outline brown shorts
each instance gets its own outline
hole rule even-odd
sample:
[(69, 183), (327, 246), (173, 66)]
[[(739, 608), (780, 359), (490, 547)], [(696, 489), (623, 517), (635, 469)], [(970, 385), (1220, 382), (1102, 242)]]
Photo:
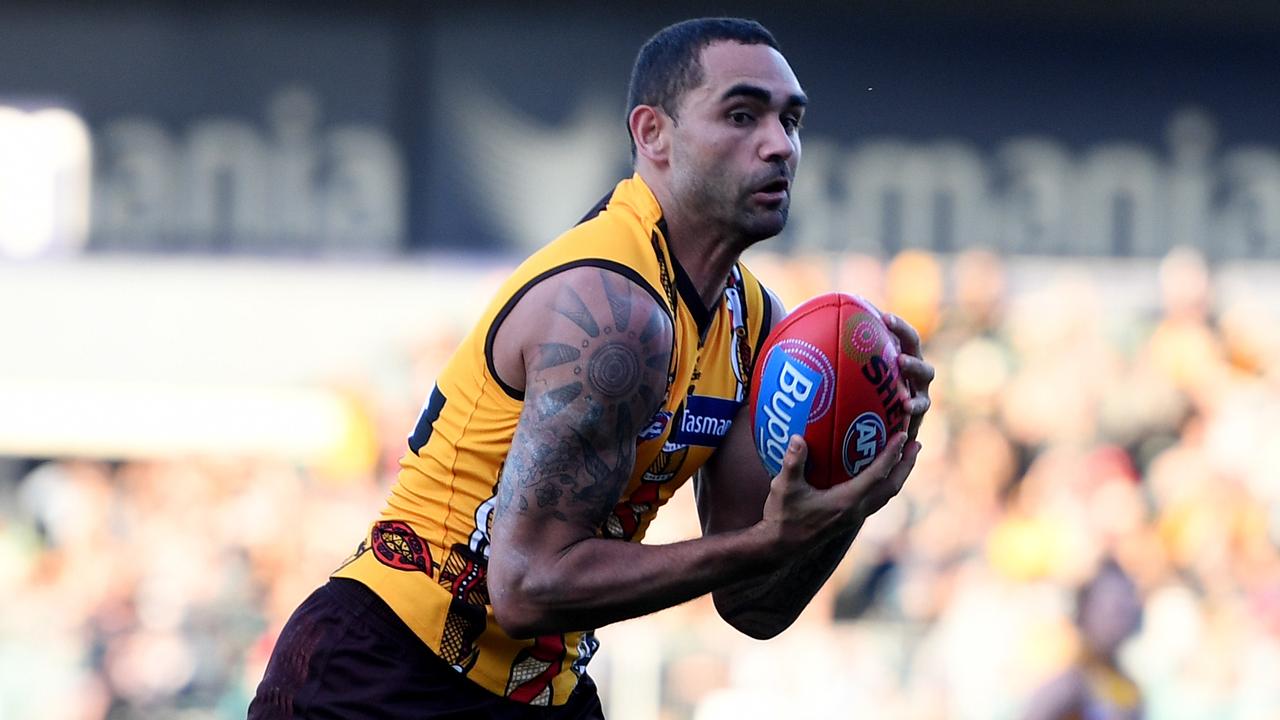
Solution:
[(355, 580), (335, 578), (314, 592), (299, 607), (285, 624), (248, 712), (249, 720), (274, 720), (288, 718), (328, 718), (347, 720), (364, 718), (490, 718), (506, 720), (603, 720), (603, 711), (593, 682), (584, 675), (564, 706), (536, 707), (514, 702), (494, 694), (465, 678), (432, 652), (377, 595)]

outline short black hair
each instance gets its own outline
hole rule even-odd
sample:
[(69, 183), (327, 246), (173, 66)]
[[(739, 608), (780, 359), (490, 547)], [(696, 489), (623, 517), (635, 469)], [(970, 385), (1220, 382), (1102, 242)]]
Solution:
[[(700, 85), (703, 80), (703, 70), (700, 60), (701, 50), (714, 42), (731, 41), (746, 45), (762, 44), (781, 52), (777, 42), (771, 33), (755, 20), (719, 17), (691, 19), (674, 24), (660, 30), (641, 47), (634, 64), (629, 82), (627, 106), (628, 132), (630, 137), (629, 116), (632, 110), (641, 105), (659, 106), (669, 116), (675, 120), (678, 101), (687, 91)], [(634, 137), (630, 138), (633, 157), (635, 150)]]

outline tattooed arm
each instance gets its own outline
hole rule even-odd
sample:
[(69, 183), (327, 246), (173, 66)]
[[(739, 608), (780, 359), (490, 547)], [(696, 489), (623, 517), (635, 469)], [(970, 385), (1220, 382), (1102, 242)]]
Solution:
[(523, 297), (495, 335), (494, 366), (508, 384), (526, 389), (524, 405), (500, 479), (487, 581), (497, 621), (511, 636), (521, 637), (592, 628), (678, 604), (755, 573), (780, 556), (768, 528), (745, 528), (710, 538), (654, 547), (596, 536), (598, 529), (619, 500), (633, 469), (636, 437), (663, 402), (673, 341), (672, 323), (662, 306), (629, 279), (593, 266), (567, 270), (539, 283)]

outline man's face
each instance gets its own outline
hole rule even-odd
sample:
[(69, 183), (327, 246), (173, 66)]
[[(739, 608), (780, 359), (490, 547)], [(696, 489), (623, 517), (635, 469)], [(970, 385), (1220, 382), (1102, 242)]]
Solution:
[(702, 49), (703, 84), (685, 93), (679, 102), (671, 152), (671, 180), (673, 194), (686, 211), (718, 224), (752, 242), (779, 234), (787, 221), (792, 183), (800, 157), (799, 127), (806, 99), (792, 70), (779, 52), (765, 45), (745, 45), (733, 42), (716, 42)]

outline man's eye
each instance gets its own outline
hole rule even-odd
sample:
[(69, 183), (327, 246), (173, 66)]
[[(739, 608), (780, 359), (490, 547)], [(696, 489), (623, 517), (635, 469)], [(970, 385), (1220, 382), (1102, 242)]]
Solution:
[(797, 131), (802, 127), (802, 123), (800, 117), (787, 115), (788, 116), (783, 116), (781, 120), (784, 127), (788, 132), (793, 132)]
[(751, 123), (753, 119), (750, 113), (743, 111), (732, 111), (728, 116), (731, 122), (736, 125), (743, 126)]

